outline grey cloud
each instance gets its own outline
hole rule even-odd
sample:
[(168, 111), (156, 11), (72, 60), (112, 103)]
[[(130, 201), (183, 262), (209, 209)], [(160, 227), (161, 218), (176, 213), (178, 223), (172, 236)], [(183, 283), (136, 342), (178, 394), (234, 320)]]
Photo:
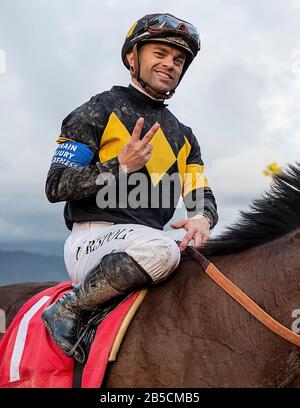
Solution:
[[(299, 47), (299, 8), (292, 6), (293, 2), (277, 0), (263, 2), (240, 0), (201, 2), (195, 0), (184, 2), (178, 1), (155, 2), (143, 0), (126, 2), (118, 0), (95, 1), (65, 0), (61, 2), (28, 0), (24, 2), (3, 0), (1, 4), (0, 29), (0, 49), (6, 50), (7, 74), (0, 74), (0, 131), (1, 139), (0, 162), (0, 242), (17, 245), (27, 237), (28, 241), (62, 242), (67, 235), (62, 216), (63, 205), (54, 206), (47, 202), (44, 193), (44, 182), (62, 120), (72, 110), (95, 94), (110, 88), (114, 84), (127, 84), (130, 78), (120, 59), (120, 49), (126, 33), (132, 23), (144, 14), (163, 9), (199, 24), (202, 35), (203, 47), (198, 59), (189, 70), (169, 106), (181, 121), (192, 127), (200, 142), (208, 174), (218, 201), (221, 217), (217, 232), (236, 217), (239, 209), (244, 209), (261, 191), (263, 182), (254, 186), (248, 194), (240, 195), (237, 186), (233, 184), (225, 194), (222, 188), (222, 170), (218, 164), (224, 157), (242, 166), (236, 170), (245, 184), (250, 183), (249, 172), (244, 171), (240, 157), (252, 147), (269, 149), (270, 156), (266, 156), (266, 166), (276, 156), (285, 163), (299, 156), (299, 122), (296, 77), (288, 68), (292, 63), (292, 52)], [(289, 127), (280, 126), (268, 133), (268, 125), (275, 123), (279, 115), (289, 118)], [(277, 104), (276, 113), (272, 106), (281, 98), (287, 106), (282, 110)], [(253, 156), (253, 172), (262, 163)], [(288, 140), (283, 147), (279, 144)]]

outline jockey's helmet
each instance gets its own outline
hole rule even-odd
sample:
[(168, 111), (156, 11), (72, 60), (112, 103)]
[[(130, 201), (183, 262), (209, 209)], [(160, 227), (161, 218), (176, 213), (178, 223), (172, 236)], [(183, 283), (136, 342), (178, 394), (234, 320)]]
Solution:
[[(140, 73), (138, 55), (138, 47), (143, 45), (143, 43), (151, 41), (157, 41), (167, 43), (183, 49), (186, 55), (186, 60), (179, 80), (177, 86), (181, 80), (190, 64), (196, 56), (201, 47), (200, 38), (197, 28), (190, 23), (180, 19), (170, 14), (157, 14), (150, 14), (143, 17), (134, 23), (129, 30), (122, 48), (121, 54), (122, 60), (127, 69), (130, 69), (133, 77), (137, 79), (142, 85), (144, 87), (143, 82), (140, 77)], [(133, 50), (134, 54), (135, 62), (135, 69), (131, 69), (129, 66), (126, 55)], [(175, 92), (175, 88), (166, 97), (170, 97)]]

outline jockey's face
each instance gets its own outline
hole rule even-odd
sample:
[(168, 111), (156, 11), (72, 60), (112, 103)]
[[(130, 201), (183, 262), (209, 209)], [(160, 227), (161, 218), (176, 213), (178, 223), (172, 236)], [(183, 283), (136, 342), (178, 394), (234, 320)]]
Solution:
[[(184, 65), (186, 57), (184, 51), (177, 47), (158, 42), (148, 42), (142, 46), (139, 52), (140, 74), (141, 79), (155, 89), (164, 93), (175, 88), (181, 75)], [(128, 61), (131, 66), (134, 66), (133, 52), (127, 54)], [(133, 82), (139, 85), (139, 84), (133, 77)]]

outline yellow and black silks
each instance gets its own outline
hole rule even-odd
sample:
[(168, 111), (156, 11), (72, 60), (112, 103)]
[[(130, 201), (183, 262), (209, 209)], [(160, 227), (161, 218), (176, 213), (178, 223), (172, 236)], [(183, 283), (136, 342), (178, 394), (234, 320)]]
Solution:
[[(209, 217), (213, 228), (218, 219), (215, 198), (204, 174), (204, 168), (199, 145), (190, 128), (180, 123), (163, 102), (154, 100), (129, 85), (129, 87), (114, 86), (111, 90), (94, 96), (86, 103), (76, 109), (65, 118), (62, 124), (61, 134), (57, 140), (59, 144), (71, 141), (84, 144), (95, 154), (89, 165), (76, 168), (53, 162), (47, 175), (46, 192), (50, 202), (66, 201), (64, 213), (66, 225), (71, 230), (73, 222), (90, 221), (106, 221), (116, 223), (135, 223), (161, 229), (172, 217), (181, 194), (182, 195), (190, 217), (201, 212)], [(133, 208), (129, 205), (120, 209), (117, 193), (116, 205), (105, 208), (98, 208), (96, 197), (101, 187), (95, 183), (97, 178), (102, 172), (107, 172), (115, 176), (118, 184), (119, 168), (117, 157), (120, 151), (129, 141), (138, 117), (144, 117), (144, 122), (141, 139), (156, 121), (160, 124), (160, 128), (151, 141), (153, 148), (151, 158), (140, 172), (148, 182), (148, 187), (143, 186), (146, 197), (138, 208)], [(128, 184), (128, 195), (136, 186)], [(153, 206), (153, 194), (158, 198)], [(168, 183), (171, 177), (173, 183)]]

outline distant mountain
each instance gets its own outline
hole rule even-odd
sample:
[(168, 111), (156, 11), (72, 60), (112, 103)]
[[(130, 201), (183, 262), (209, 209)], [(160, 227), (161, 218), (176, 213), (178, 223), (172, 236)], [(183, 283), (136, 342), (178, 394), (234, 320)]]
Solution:
[(66, 270), (63, 258), (58, 256), (52, 255), (48, 256), (40, 254), (21, 251), (6, 251), (0, 250), (0, 286), (15, 283), (27, 282), (60, 281), (65, 281), (70, 280)]

